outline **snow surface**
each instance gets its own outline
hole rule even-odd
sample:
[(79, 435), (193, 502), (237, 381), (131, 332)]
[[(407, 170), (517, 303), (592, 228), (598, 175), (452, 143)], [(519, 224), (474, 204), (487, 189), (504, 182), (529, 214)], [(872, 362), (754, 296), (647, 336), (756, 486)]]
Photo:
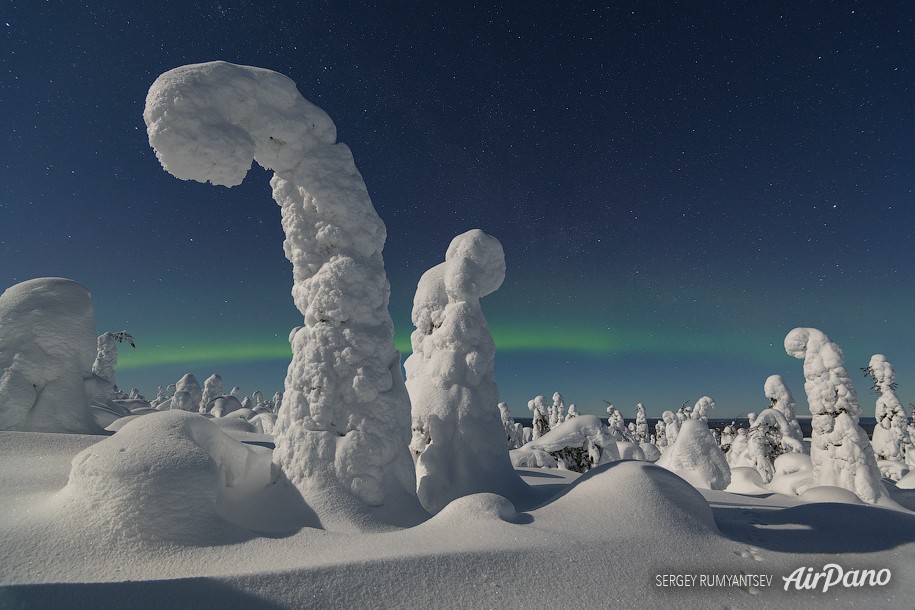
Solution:
[[(718, 491), (698, 492), (674, 474), (645, 462), (613, 462), (580, 477), (568, 471), (518, 470), (542, 497), (539, 506), (524, 511), (497, 494), (478, 494), (459, 499), (419, 526), (382, 533), (346, 535), (315, 528), (316, 520), (294, 486), (269, 484), (269, 450), (241, 445), (225, 437), (203, 416), (175, 411), (142, 416), (124, 438), (0, 431), (0, 578), (0, 603), (3, 607), (130, 608), (192, 607), (255, 608), (452, 607), (631, 607), (636, 599), (640, 605), (686, 608), (819, 608), (850, 607), (908, 608), (915, 597), (915, 581), (907, 576), (915, 564), (915, 516), (872, 506), (805, 502), (783, 496), (747, 496)], [(887, 587), (817, 591), (783, 591), (780, 580), (800, 566), (820, 567), (833, 562), (848, 568), (888, 567), (894, 576)], [(658, 574), (773, 574), (773, 587), (657, 588)], [(152, 484), (165, 493), (182, 490), (179, 504), (159, 501), (140, 486), (144, 462), (164, 460), (163, 469), (152, 473)], [(93, 455), (99, 478), (67, 484), (75, 455)], [(184, 468), (200, 488), (189, 489)]]

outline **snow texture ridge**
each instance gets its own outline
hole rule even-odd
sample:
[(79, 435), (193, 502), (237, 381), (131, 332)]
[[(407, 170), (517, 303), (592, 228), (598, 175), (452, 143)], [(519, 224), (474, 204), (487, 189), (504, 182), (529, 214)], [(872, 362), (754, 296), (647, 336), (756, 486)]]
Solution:
[(229, 186), (241, 183), (253, 160), (275, 172), (271, 180), (274, 198), (281, 207), (285, 254), (293, 266), (293, 299), (305, 322), (290, 334), (293, 356), (286, 378), (283, 402), (275, 427), (275, 462), (315, 509), (347, 521), (339, 508), (344, 505), (355, 511), (384, 504), (388, 495), (415, 497), (413, 471), (409, 455), (409, 403), (393, 338), (393, 325), (387, 307), (390, 292), (381, 253), (387, 235), (347, 146), (335, 143), (337, 131), (327, 114), (303, 98), (289, 78), (265, 69), (215, 62), (180, 67), (161, 75), (150, 89), (144, 114), (150, 142), (164, 168), (176, 177)]

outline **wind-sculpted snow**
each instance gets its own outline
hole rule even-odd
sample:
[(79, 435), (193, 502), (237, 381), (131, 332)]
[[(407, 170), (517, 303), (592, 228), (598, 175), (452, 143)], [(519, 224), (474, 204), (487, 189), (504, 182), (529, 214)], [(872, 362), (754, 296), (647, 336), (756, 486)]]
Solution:
[(177, 409), (145, 415), (132, 420), (114, 435), (82, 451), (73, 458), (69, 479), (59, 498), (61, 509), (72, 516), (78, 516), (120, 538), (164, 539), (189, 543), (204, 543), (238, 535), (242, 532), (223, 517), (231, 508), (224, 506), (225, 490), (241, 484), (247, 477), (254, 477), (265, 483), (270, 479), (270, 453), (260, 453), (228, 436), (208, 418)]
[(676, 473), (698, 488), (724, 490), (730, 483), (730, 470), (727, 460), (715, 441), (706, 423), (700, 419), (687, 419), (682, 425), (674, 443), (666, 449), (656, 464)]
[(811, 328), (795, 328), (786, 337), (784, 343), (787, 354), (804, 361), (805, 388), (812, 417), (812, 429), (810, 454), (818, 485), (843, 487), (853, 492), (866, 502), (877, 503), (888, 499), (870, 441), (858, 422), (861, 409), (851, 380), (844, 366), (844, 355), (841, 349), (819, 330)]
[(447, 250), (445, 261), (426, 272), (418, 282), (412, 317), (416, 328), (411, 337), (413, 352), (405, 363), (408, 389), (412, 403), (413, 437), (411, 445), (416, 465), (417, 495), (426, 510), (434, 514), (453, 500), (465, 495), (483, 492), (498, 492), (515, 501), (527, 494), (526, 486), (513, 471), (498, 404), (498, 390), (493, 371), (495, 347), (480, 305), (480, 298), (498, 289), (505, 277), (504, 253), (498, 240), (479, 230), (471, 230), (454, 238)]
[(94, 419), (87, 396), (87, 383), (94, 384), (92, 366), (97, 354), (97, 342), (93, 308), (88, 290), (79, 283), (63, 278), (38, 278), (14, 285), (0, 294), (0, 430), (85, 433), (100, 433), (101, 429)]
[(300, 96), (292, 80), (269, 70), (218, 62), (180, 67), (160, 76), (150, 89), (144, 114), (150, 142), (165, 169), (177, 177), (230, 186), (241, 183), (253, 160), (275, 172), (271, 182), (274, 198), (280, 206), (285, 236), (284, 251), (293, 266), (293, 299), (305, 322), (290, 334), (293, 357), (288, 369), (282, 406), (275, 427), (275, 463), (316, 509), (345, 528), (364, 518), (354, 514), (386, 503), (388, 497), (415, 498), (413, 471), (409, 455), (410, 407), (393, 339), (393, 325), (387, 307), (390, 290), (381, 253), (386, 237), (385, 226), (377, 214), (347, 146), (335, 143), (336, 129), (327, 114)]

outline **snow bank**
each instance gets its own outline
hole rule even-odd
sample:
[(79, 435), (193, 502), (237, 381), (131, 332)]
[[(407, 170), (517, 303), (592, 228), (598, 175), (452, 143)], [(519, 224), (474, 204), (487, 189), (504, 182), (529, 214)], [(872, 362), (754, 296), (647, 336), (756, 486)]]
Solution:
[(178, 178), (231, 186), (241, 183), (253, 160), (275, 172), (271, 182), (274, 198), (281, 207), (285, 253), (293, 266), (293, 299), (305, 322), (290, 334), (293, 356), (287, 372), (283, 402), (275, 427), (275, 463), (315, 509), (345, 529), (360, 521), (368, 508), (385, 504), (389, 496), (415, 501), (414, 475), (409, 453), (410, 408), (393, 339), (393, 325), (387, 307), (390, 290), (381, 254), (386, 234), (347, 146), (335, 143), (337, 131), (327, 114), (303, 98), (289, 78), (268, 70), (219, 62), (182, 66), (160, 76), (148, 91), (144, 116), (150, 143), (164, 168)]
[(472, 230), (455, 237), (448, 247), (444, 262), (424, 273), (417, 286), (412, 316), (416, 329), (411, 335), (412, 353), (404, 365), (407, 375), (406, 384), (412, 404), (413, 439), (410, 445), (415, 460), (417, 495), (424, 508), (434, 514), (457, 497), (482, 492), (497, 492), (515, 501), (527, 494), (527, 487), (515, 473), (510, 460), (505, 428), (498, 408), (499, 398), (494, 373), (495, 348), (479, 300), (499, 288), (505, 277), (504, 251), (498, 240), (479, 230)]
[(710, 505), (695, 488), (666, 469), (645, 462), (621, 461), (594, 468), (569, 486), (566, 492), (535, 512), (535, 520), (565, 513), (565, 518), (573, 518), (584, 525), (591, 520), (606, 527), (637, 537), (663, 537), (669, 541), (672, 535), (681, 540), (693, 533), (708, 535), (718, 532)]
[(82, 451), (73, 458), (69, 479), (58, 500), (63, 511), (118, 538), (135, 538), (200, 544), (239, 537), (243, 532), (225, 519), (232, 509), (224, 503), (226, 490), (252, 477), (266, 484), (270, 479), (270, 451), (259, 452), (229, 437), (207, 418), (179, 410), (169, 410), (139, 417), (126, 424), (114, 435)]
[(730, 471), (727, 460), (715, 441), (706, 423), (700, 419), (687, 419), (682, 424), (673, 444), (666, 449), (656, 464), (676, 473), (698, 488), (724, 490), (730, 483)]
[(93, 308), (88, 290), (79, 283), (63, 278), (38, 278), (14, 285), (0, 295), (0, 430), (84, 433), (100, 433), (101, 429), (94, 417), (87, 394), (87, 383), (94, 384), (91, 370), (97, 354), (97, 342)]

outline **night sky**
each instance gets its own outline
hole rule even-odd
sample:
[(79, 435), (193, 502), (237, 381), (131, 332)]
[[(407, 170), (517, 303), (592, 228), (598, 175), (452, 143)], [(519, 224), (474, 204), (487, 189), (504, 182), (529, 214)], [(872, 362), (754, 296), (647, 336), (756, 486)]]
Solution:
[(507, 8), (458, 2), (154, 2), (3, 1), (0, 16), (0, 288), (41, 275), (79, 280), (92, 292), (99, 332), (129, 330), (138, 348), (122, 348), (117, 380), (122, 389), (137, 387), (147, 396), (189, 371), (201, 380), (216, 371), (244, 393), (281, 390), (289, 357), (288, 330), (303, 323), (291, 300), (291, 267), (283, 255), (279, 208), (270, 197), (269, 173), (257, 167), (234, 189), (178, 181), (161, 168), (147, 142), (142, 115), (147, 89), (160, 73), (180, 65), (218, 59), (273, 69), (294, 79), (302, 95), (328, 112), (354, 157), (388, 233), (385, 256), (398, 347), (408, 350), (412, 296), (421, 272), (441, 261), (452, 236), (479, 227), (502, 241), (508, 266), (506, 284), (482, 303), (497, 345), (496, 381), (515, 415), (525, 415), (527, 399), (559, 390), (583, 412), (603, 413), (605, 398), (631, 417), (639, 400), (652, 417), (708, 394), (717, 400), (719, 417), (765, 408), (762, 384), (769, 374), (784, 374), (806, 414), (801, 362), (784, 354), (783, 338), (795, 326), (817, 326), (843, 348), (867, 416), (876, 400), (860, 370), (876, 352), (895, 365), (903, 404), (915, 401), (915, 10), (913, 2), (641, 2), (595, 3), (511, 2)]

